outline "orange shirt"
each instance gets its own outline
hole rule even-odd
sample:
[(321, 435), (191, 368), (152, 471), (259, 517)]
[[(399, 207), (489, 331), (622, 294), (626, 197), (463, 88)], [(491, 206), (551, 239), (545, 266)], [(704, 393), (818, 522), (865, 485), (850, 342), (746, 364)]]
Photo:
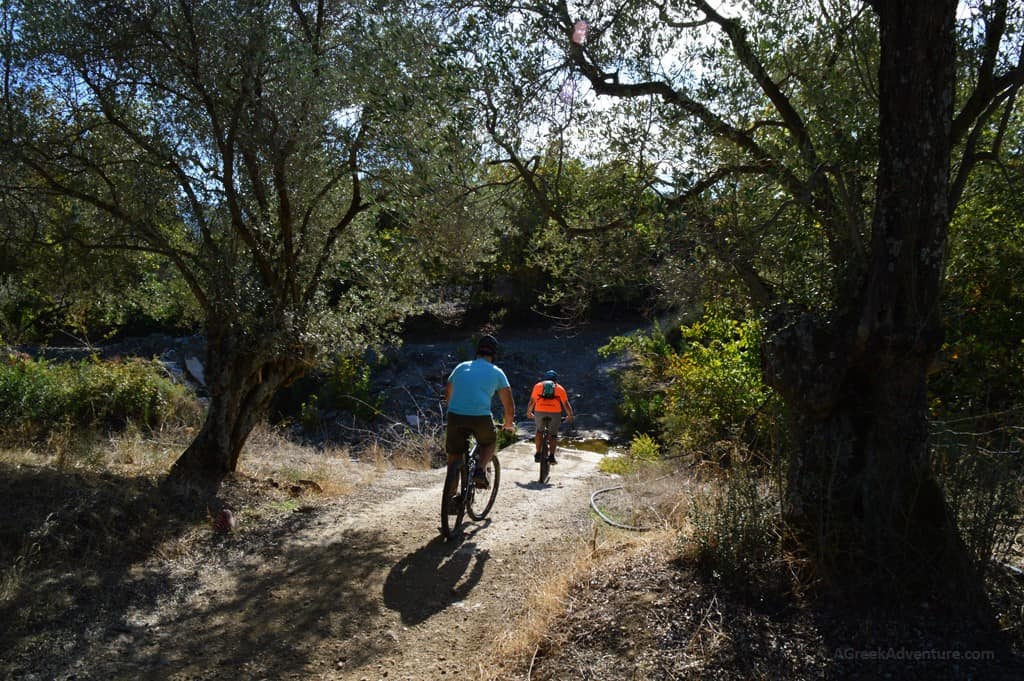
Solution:
[(546, 398), (542, 397), (543, 385), (543, 381), (535, 384), (531, 393), (531, 399), (534, 403), (534, 411), (548, 413), (561, 413), (563, 410), (562, 405), (568, 402), (567, 392), (559, 383), (555, 383), (555, 398)]

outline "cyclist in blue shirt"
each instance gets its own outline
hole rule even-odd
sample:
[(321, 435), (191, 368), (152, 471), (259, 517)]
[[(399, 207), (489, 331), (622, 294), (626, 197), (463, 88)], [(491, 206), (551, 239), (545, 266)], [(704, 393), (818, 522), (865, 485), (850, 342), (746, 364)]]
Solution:
[(469, 435), (474, 435), (480, 451), (479, 464), (473, 475), (476, 486), (486, 488), (490, 484), (484, 472), (495, 451), (497, 439), (491, 409), (492, 398), (497, 392), (503, 407), (503, 430), (515, 432), (514, 403), (509, 382), (503, 370), (494, 364), (498, 349), (498, 343), (492, 335), (486, 335), (478, 342), (475, 359), (458, 364), (448, 378), (445, 389), (445, 400), (449, 406), (445, 444), (449, 465), (469, 453)]

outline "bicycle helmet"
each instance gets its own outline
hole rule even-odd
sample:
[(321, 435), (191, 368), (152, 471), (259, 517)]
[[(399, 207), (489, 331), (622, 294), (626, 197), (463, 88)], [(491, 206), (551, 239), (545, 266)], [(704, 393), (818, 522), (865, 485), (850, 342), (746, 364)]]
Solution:
[(494, 336), (488, 334), (482, 337), (478, 342), (476, 352), (477, 355), (485, 355), (494, 358), (498, 352), (498, 343)]
[(553, 370), (549, 370), (544, 373), (544, 380), (558, 381), (558, 374)]

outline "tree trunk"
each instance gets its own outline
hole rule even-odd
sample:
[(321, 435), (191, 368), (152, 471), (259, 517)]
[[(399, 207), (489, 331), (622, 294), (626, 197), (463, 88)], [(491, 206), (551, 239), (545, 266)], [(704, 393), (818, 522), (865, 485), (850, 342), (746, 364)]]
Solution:
[(901, 346), (895, 333), (880, 333), (862, 353), (851, 352), (848, 341), (857, 328), (838, 324), (830, 328), (806, 318), (774, 330), (765, 346), (765, 376), (784, 396), (791, 416), (795, 446), (787, 477), (786, 516), (821, 577), (843, 589), (867, 589), (882, 594), (927, 592), (943, 581), (966, 577), (966, 557), (928, 460), (927, 371), (934, 348)]
[(237, 469), (241, 451), (255, 424), (264, 417), (275, 393), (303, 375), (309, 365), (306, 357), (300, 352), (290, 355), (267, 356), (262, 353), (248, 351), (230, 331), (215, 331), (208, 334), (207, 357), (205, 375), (210, 401), (205, 421), (198, 435), (173, 465), (167, 480), (175, 490), (205, 498), (214, 494), (225, 477)]
[(827, 319), (794, 309), (779, 309), (769, 321), (763, 355), (765, 379), (781, 393), (792, 415), (796, 449), (788, 474), (787, 513), (801, 540), (823, 575), (841, 581), (854, 580), (878, 593), (929, 591), (950, 579), (965, 585), (970, 580), (967, 558), (940, 489), (931, 472), (928, 458), (927, 375), (942, 339), (938, 305), (949, 219), (948, 195), (953, 89), (955, 0), (874, 0), (881, 31), (880, 94), (880, 152), (870, 258), (865, 276), (849, 288), (849, 294)]

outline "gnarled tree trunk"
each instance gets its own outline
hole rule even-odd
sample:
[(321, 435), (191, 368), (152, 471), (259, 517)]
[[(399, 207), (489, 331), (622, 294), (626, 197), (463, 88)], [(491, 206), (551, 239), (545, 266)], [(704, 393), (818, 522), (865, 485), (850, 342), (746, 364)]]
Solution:
[(210, 398), (206, 419), (198, 435), (171, 468), (168, 479), (173, 488), (205, 497), (213, 494), (227, 475), (236, 470), (242, 448), (256, 423), (265, 416), (271, 400), (279, 389), (288, 385), (303, 375), (309, 366), (308, 358), (302, 353), (270, 355), (248, 351), (242, 343), (230, 330), (214, 330), (208, 336), (205, 376)]
[(967, 582), (967, 562), (955, 525), (928, 464), (927, 375), (942, 339), (938, 305), (949, 216), (950, 128), (953, 114), (955, 0), (873, 1), (881, 27), (880, 100), (880, 156), (870, 258), (865, 276), (851, 286), (845, 305), (824, 319), (799, 310), (779, 310), (769, 322), (763, 354), (765, 379), (782, 394), (792, 413), (796, 450), (788, 475), (788, 514), (815, 562), (834, 579), (863, 579), (877, 589), (884, 582), (897, 589), (934, 588), (936, 578)]

